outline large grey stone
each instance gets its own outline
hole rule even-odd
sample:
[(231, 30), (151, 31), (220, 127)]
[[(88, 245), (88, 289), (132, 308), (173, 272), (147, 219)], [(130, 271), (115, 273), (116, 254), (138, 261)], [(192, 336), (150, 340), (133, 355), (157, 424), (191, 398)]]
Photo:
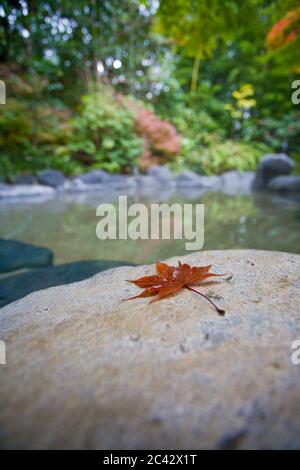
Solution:
[(270, 182), (268, 186), (268, 188), (275, 191), (292, 193), (297, 192), (295, 193), (300, 193), (300, 176), (278, 176), (280, 177), (273, 178)]
[(189, 187), (194, 186), (192, 187), (199, 186), (200, 182), (199, 175), (192, 171), (187, 170), (177, 175), (175, 179), (176, 181), (176, 185), (179, 187)]
[(64, 185), (65, 179), (63, 173), (57, 170), (49, 169), (45, 169), (47, 170), (42, 170), (37, 173), (37, 179), (40, 184), (56, 188)]
[(154, 266), (123, 267), (101, 273), (85, 281), (36, 292), (3, 308), (0, 317), (1, 339), (7, 343), (7, 364), (1, 367), (0, 382), (0, 442), (2, 448), (174, 449), (229, 449), (273, 449), (284, 448), (295, 449), (300, 447), (300, 367), (291, 362), (292, 342), (300, 339), (300, 319), (299, 286), (300, 256), (286, 253), (245, 250), (233, 251), (199, 252), (170, 260), (173, 265), (180, 259), (197, 266), (212, 264), (214, 272), (233, 274), (232, 279), (207, 283), (200, 288), (226, 310), (226, 316), (219, 316), (209, 303), (194, 293), (186, 290), (159, 302), (149, 303), (149, 298), (123, 302), (122, 300), (141, 291), (135, 286), (125, 281), (154, 273)]
[(173, 176), (171, 172), (166, 166), (154, 165), (148, 169), (147, 174), (150, 176), (155, 178), (158, 182), (166, 184), (169, 184), (173, 182)]
[(139, 188), (140, 187), (150, 187), (158, 189), (157, 188), (157, 187), (159, 184), (158, 180), (153, 176), (147, 175), (139, 175), (135, 177), (136, 182)]
[(76, 179), (88, 185), (93, 184), (101, 184), (109, 182), (109, 181), (111, 177), (106, 171), (102, 170), (94, 170), (87, 173), (78, 176)]
[(100, 191), (104, 191), (106, 186), (102, 183), (95, 183), (91, 184), (89, 183), (85, 183), (79, 178), (74, 178), (74, 179), (66, 181), (63, 187), (60, 188), (61, 193), (62, 192), (79, 193), (91, 192)]
[(137, 183), (135, 177), (131, 176), (121, 175), (110, 175), (108, 180), (101, 183), (87, 183), (78, 178), (71, 180), (67, 181), (62, 189), (63, 192), (77, 193), (100, 192), (105, 192), (106, 194), (111, 191), (126, 190), (135, 190), (137, 187)]
[(148, 199), (152, 202), (164, 202), (168, 201), (173, 194), (175, 189), (173, 182), (164, 184), (162, 180), (159, 180), (153, 176), (147, 175), (139, 175), (135, 177), (135, 179), (137, 185), (137, 189), (136, 194), (140, 197), (144, 197)]
[(14, 185), (2, 184), (0, 187), (0, 198), (14, 199), (27, 198), (38, 198), (36, 197), (46, 198), (51, 197), (55, 195), (55, 190), (51, 187), (39, 185), (20, 185), (18, 184)]
[(253, 184), (253, 189), (259, 190), (267, 188), (270, 181), (274, 178), (281, 175), (288, 175), (292, 171), (294, 164), (293, 160), (285, 154), (267, 154), (262, 157), (258, 166)]
[(221, 176), (220, 186), (220, 190), (224, 193), (229, 195), (246, 194), (250, 194), (251, 190), (254, 179), (254, 173), (249, 171), (250, 172), (239, 172), (234, 170), (232, 171), (224, 172)]
[(37, 184), (37, 180), (35, 176), (31, 175), (21, 175), (17, 177), (16, 178), (13, 183), (16, 184), (26, 185), (30, 185)]
[(111, 175), (109, 183), (109, 186), (115, 189), (137, 188), (137, 183), (135, 177), (131, 176), (121, 175), (115, 174), (117, 175)]
[(0, 239), (0, 272), (8, 272), (24, 268), (33, 268), (52, 265), (53, 257), (52, 251), (47, 248), (41, 247), (13, 240), (8, 240)]
[(178, 187), (198, 188), (209, 189), (218, 189), (220, 182), (220, 178), (217, 176), (203, 176), (188, 170), (177, 175), (176, 179), (176, 183)]

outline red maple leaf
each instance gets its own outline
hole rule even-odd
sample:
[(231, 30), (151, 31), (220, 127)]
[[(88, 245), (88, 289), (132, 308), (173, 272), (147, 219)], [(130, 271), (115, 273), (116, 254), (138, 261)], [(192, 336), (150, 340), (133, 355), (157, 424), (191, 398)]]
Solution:
[(200, 295), (210, 302), (216, 309), (219, 314), (224, 315), (226, 311), (216, 306), (215, 303), (204, 294), (194, 289), (192, 286), (196, 285), (210, 277), (223, 276), (223, 274), (217, 274), (209, 272), (211, 265), (202, 267), (192, 267), (188, 264), (179, 262), (177, 267), (167, 265), (167, 264), (158, 262), (156, 265), (157, 275), (145, 276), (135, 280), (128, 280), (128, 282), (132, 283), (139, 287), (145, 289), (140, 294), (123, 300), (131, 300), (135, 299), (156, 296), (152, 301), (160, 300), (174, 294), (184, 288), (186, 288)]
[(273, 26), (271, 30), (267, 35), (266, 44), (269, 49), (278, 49), (295, 40), (300, 32), (300, 6), (293, 10), (289, 11), (286, 15)]

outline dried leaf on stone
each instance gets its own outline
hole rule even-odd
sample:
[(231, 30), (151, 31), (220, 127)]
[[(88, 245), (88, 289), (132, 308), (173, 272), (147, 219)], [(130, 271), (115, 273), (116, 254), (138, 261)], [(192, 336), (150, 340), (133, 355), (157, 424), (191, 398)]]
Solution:
[(223, 274), (217, 274), (210, 272), (211, 265), (200, 267), (192, 267), (188, 264), (179, 262), (177, 267), (171, 266), (165, 263), (157, 262), (156, 267), (157, 275), (145, 276), (135, 280), (129, 280), (128, 282), (132, 283), (139, 287), (145, 289), (138, 295), (123, 300), (131, 300), (139, 298), (154, 297), (152, 301), (160, 300), (174, 294), (184, 288), (186, 288), (200, 295), (210, 302), (216, 309), (219, 314), (223, 315), (225, 311), (217, 306), (215, 303), (204, 294), (196, 290), (192, 287), (211, 277), (223, 276)]

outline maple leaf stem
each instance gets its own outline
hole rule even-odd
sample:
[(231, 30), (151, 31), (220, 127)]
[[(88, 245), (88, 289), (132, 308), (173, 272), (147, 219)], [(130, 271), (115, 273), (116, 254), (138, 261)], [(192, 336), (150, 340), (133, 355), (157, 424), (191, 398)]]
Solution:
[(185, 286), (187, 289), (192, 291), (200, 295), (212, 304), (217, 311), (220, 315), (224, 315), (225, 314), (225, 310), (220, 308), (208, 297), (204, 294), (196, 290), (189, 286)]

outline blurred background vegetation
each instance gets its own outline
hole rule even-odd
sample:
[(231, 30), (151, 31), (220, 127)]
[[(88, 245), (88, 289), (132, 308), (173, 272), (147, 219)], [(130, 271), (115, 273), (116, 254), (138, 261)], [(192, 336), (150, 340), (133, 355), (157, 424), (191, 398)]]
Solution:
[(39, 169), (56, 168), (69, 175), (79, 174), (89, 168), (102, 168), (111, 172), (132, 173), (134, 166), (143, 170), (153, 163), (167, 164), (176, 172), (187, 169), (206, 174), (213, 174), (232, 169), (253, 170), (262, 154), (271, 151), (288, 153), (297, 161), (300, 157), (300, 106), (292, 103), (292, 82), (300, 78), (300, 3), (294, 0), (121, 0), (47, 0), (3, 0), (0, 5), (0, 79), (5, 81), (7, 88), (7, 104), (0, 107), (0, 174), (12, 182), (18, 174), (33, 173)]

